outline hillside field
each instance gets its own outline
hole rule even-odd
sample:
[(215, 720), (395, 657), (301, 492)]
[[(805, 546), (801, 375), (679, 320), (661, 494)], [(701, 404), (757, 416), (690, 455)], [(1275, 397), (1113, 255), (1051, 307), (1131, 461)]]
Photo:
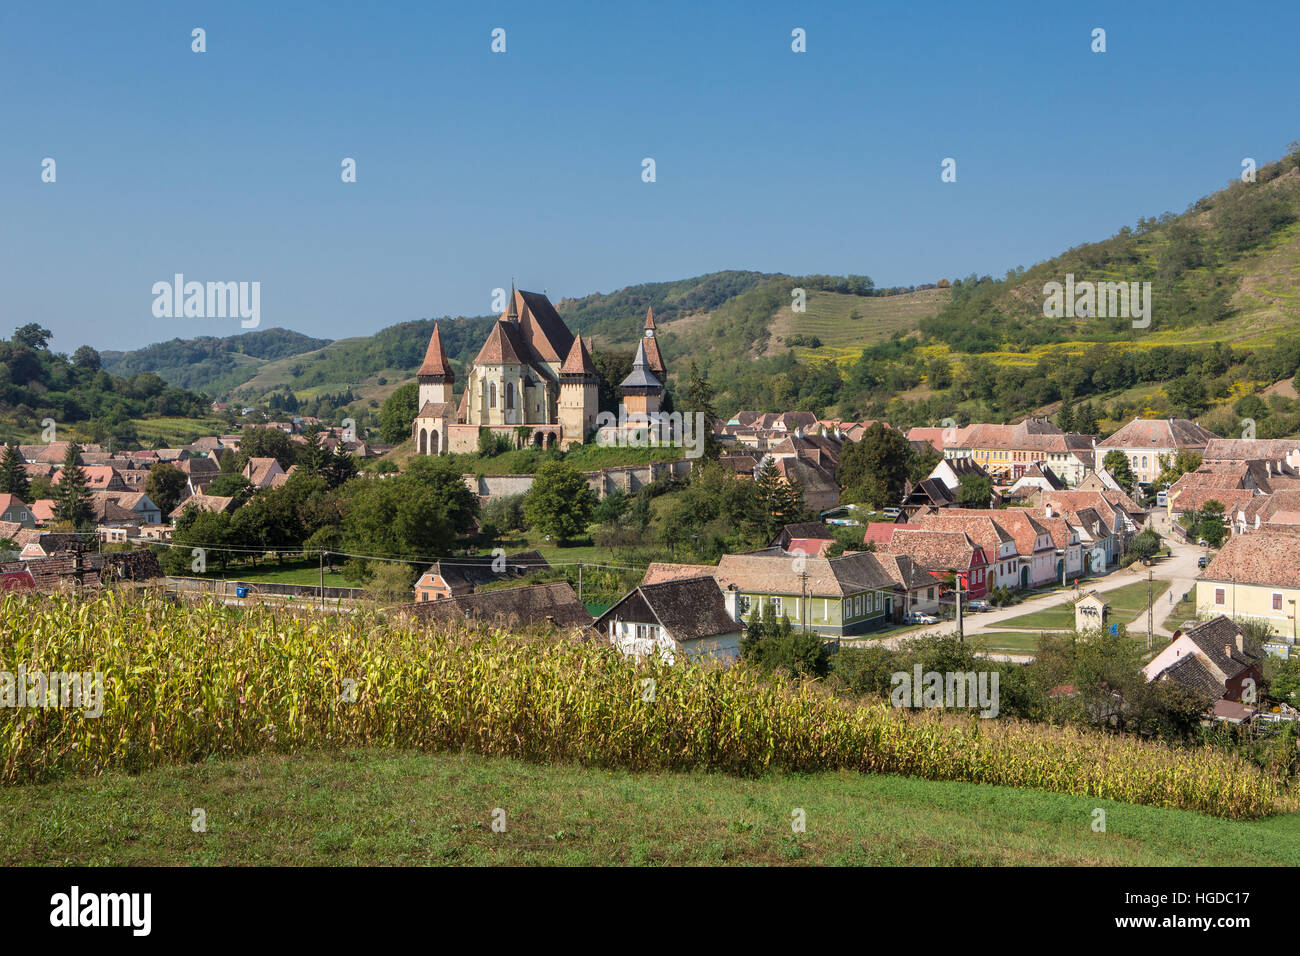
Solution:
[[(132, 776), (119, 774), (0, 789), (0, 862), (4, 865), (661, 865), (1012, 865), (1294, 866), (1300, 864), (1300, 813), (1241, 823), (1091, 798), (992, 786), (840, 772), (741, 779), (721, 774), (633, 773), (460, 754), (425, 755), (382, 748), (286, 755), (265, 755), (167, 767)], [(207, 832), (191, 830), (193, 809), (205, 810)], [(792, 831), (794, 809), (806, 811), (806, 833)], [(1096, 808), (1105, 810), (1106, 833), (1092, 832)], [(492, 813), (504, 810), (505, 832), (492, 831)]]

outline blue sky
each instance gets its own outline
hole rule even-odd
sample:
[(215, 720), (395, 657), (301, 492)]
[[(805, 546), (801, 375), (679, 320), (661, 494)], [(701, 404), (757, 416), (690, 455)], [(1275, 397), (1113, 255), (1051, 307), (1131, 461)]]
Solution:
[[(196, 281), (261, 281), (261, 324), (337, 339), (424, 316), (488, 313), (492, 288), (517, 282), (557, 298), (733, 268), (792, 273), (867, 273), (881, 285), (915, 284), (977, 272), (998, 275), (1167, 210), (1177, 211), (1238, 175), (1243, 156), (1270, 162), (1300, 136), (1295, 96), (1300, 3), (1263, 3), (1240, 8), (1200, 2), (708, 3), (468, 3), (94, 2), (0, 6), (0, 334), (31, 320), (54, 330), (53, 348), (129, 348), (178, 336), (237, 334), (238, 319), (155, 319), (151, 286), (179, 272)], [(357, 159), (357, 183), (340, 182), (342, 158)], [(957, 182), (940, 182), (940, 160), (957, 159)], [(1107, 53), (1090, 52), (1092, 28), (1107, 30)], [(807, 30), (807, 53), (791, 52), (791, 29)], [(192, 28), (206, 29), (207, 53), (191, 52)], [(506, 54), (490, 52), (494, 27), (506, 29)], [(642, 158), (655, 158), (657, 182), (641, 182)], [(56, 159), (57, 182), (41, 182), (43, 158)]]

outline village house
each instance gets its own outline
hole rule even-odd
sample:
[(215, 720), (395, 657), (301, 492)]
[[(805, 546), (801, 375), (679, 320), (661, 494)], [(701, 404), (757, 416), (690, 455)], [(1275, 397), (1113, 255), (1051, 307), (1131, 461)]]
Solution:
[(1300, 536), (1285, 531), (1261, 531), (1231, 538), (1215, 556), (1196, 583), (1196, 607), (1198, 615), (1218, 614), (1263, 621), (1271, 628), (1277, 644), (1285, 645), (1287, 652), (1295, 644), (1297, 634), (1296, 615), (1300, 592)]
[(451, 557), (434, 563), (418, 578), (414, 586), (415, 602), (420, 603), (440, 600), (469, 593), (486, 584), (511, 578), (520, 578), (539, 571), (550, 570), (550, 566), (537, 550), (502, 556), (467, 556)]
[(0, 494), (0, 521), (14, 523), (22, 527), (30, 528), (35, 526), (35, 520), (28, 505), (14, 494)]
[(1077, 483), (1094, 465), (1093, 439), (1089, 436), (1065, 432), (1045, 418), (1031, 418), (1013, 425), (979, 423), (970, 425), (961, 436), (943, 445), (944, 457), (968, 457), (1002, 483), (1012, 484), (1035, 462), (1045, 463), (1070, 486)]
[(987, 517), (995, 522), (1013, 539), (1017, 555), (1018, 587), (1025, 589), (1037, 588), (1061, 581), (1066, 557), (1064, 553), (1059, 559), (1051, 531), (1034, 519), (1027, 509), (1009, 508), (989, 511), (977, 509), (950, 509), (943, 513), (954, 516), (978, 518)]
[(276, 459), (272, 457), (251, 457), (240, 472), (252, 485), (255, 489), (259, 489), (271, 487), (274, 480), (277, 476), (285, 474), (284, 470)]
[(876, 552), (875, 557), (901, 593), (899, 599), (894, 602), (894, 621), (900, 621), (910, 614), (935, 614), (939, 611), (944, 590), (941, 578), (922, 567), (907, 554)]
[(199, 511), (222, 513), (228, 513), (234, 510), (234, 498), (229, 496), (215, 496), (203, 494), (195, 494), (180, 502), (168, 515), (173, 525), (184, 514), (187, 509), (193, 508)]
[(723, 595), (711, 575), (640, 585), (613, 605), (595, 622), (594, 627), (625, 654), (641, 659), (657, 652), (670, 665), (679, 657), (694, 659), (710, 657), (722, 660), (738, 660), (745, 628), (728, 609)]
[(1127, 457), (1132, 471), (1138, 482), (1148, 484), (1154, 483), (1165, 466), (1162, 460), (1171, 461), (1180, 450), (1201, 454), (1216, 436), (1192, 421), (1184, 419), (1135, 419), (1096, 445), (1096, 460), (1099, 466), (1110, 451), (1119, 451)]
[(398, 611), (411, 614), (421, 621), (436, 622), (479, 621), (500, 626), (550, 625), (558, 629), (576, 634), (591, 626), (593, 619), (568, 582), (561, 581), (542, 584), (456, 595), (440, 600), (403, 605)]
[(1142, 669), (1147, 681), (1172, 680), (1195, 693), (1204, 695), (1207, 707), (1219, 700), (1242, 702), (1244, 690), (1249, 689), (1251, 699), (1262, 678), (1262, 653), (1251, 645), (1244, 632), (1233, 620), (1221, 614), (1184, 632), (1176, 632), (1173, 640)]
[[(127, 491), (127, 486), (113, 467), (101, 465), (86, 465), (81, 467), (84, 476), (87, 489), (91, 491)], [(55, 487), (60, 485), (64, 474), (63, 469), (59, 469), (52, 478), (51, 484)]]
[(968, 599), (982, 599), (988, 595), (986, 572), (988, 561), (985, 551), (963, 532), (928, 530), (918, 526), (893, 524), (886, 526), (893, 529), (887, 539), (876, 544), (878, 558), (883, 554), (907, 555), (920, 567), (941, 578), (953, 576), (957, 583), (961, 583)]
[(836, 558), (789, 556), (771, 553), (724, 555), (717, 566), (651, 563), (641, 583), (645, 584), (708, 575), (712, 577), (740, 621), (748, 621), (768, 606), (774, 616), (788, 618), (796, 630), (809, 630), (827, 637), (846, 637), (874, 630), (895, 619), (895, 610), (901, 606), (903, 592), (874, 555), (868, 552), (853, 552)]
[(1029, 586), (1029, 573), (1027, 568), (1022, 571), (1019, 551), (1015, 537), (997, 523), (989, 514), (950, 514), (946, 511), (919, 514), (910, 524), (924, 530), (962, 533), (984, 550), (988, 562), (986, 569), (989, 588), (1019, 589)]

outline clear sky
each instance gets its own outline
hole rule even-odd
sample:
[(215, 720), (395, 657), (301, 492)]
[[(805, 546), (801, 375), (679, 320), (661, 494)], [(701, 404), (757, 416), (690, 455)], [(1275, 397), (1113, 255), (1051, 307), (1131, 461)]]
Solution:
[[(0, 4), (0, 334), (32, 320), (54, 330), (53, 348), (128, 348), (174, 337), (240, 332), (237, 318), (155, 319), (151, 286), (182, 272), (188, 280), (261, 282), (261, 324), (332, 338), (366, 334), (400, 321), (446, 314), (487, 314), (494, 286), (547, 290), (552, 299), (730, 268), (792, 273), (868, 274), (880, 285), (910, 285), (978, 272), (999, 275), (1197, 199), (1239, 175), (1243, 157), (1273, 161), (1300, 135), (1300, 2), (984, 2), (640, 3), (152, 2)], [(340, 181), (343, 158), (357, 160), (357, 183)], [(943, 158), (957, 160), (957, 182), (940, 182)], [(206, 29), (206, 53), (192, 53), (192, 28)], [(1106, 29), (1106, 53), (1091, 52), (1093, 28)], [(491, 52), (492, 29), (506, 30), (506, 53)], [(792, 52), (792, 29), (805, 29), (807, 53)], [(642, 182), (643, 158), (655, 159), (657, 182)], [(44, 158), (56, 160), (56, 182), (41, 182)]]

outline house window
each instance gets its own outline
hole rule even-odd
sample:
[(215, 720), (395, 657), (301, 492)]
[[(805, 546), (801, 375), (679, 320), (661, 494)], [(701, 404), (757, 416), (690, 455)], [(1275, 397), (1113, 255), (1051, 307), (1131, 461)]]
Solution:
[(1272, 610), (1281, 610), (1283, 606), (1283, 595), (1276, 592), (1272, 594)]
[(1215, 588), (1215, 596), (1214, 603), (1217, 605), (1223, 605), (1225, 602), (1225, 589), (1219, 588)]
[(874, 610), (879, 611), (881, 608), (881, 596), (878, 591), (874, 595)]
[(514, 387), (512, 382), (507, 382), (505, 389), (505, 408), (508, 410), (513, 410), (515, 404)]
[(928, 588), (926, 594), (927, 600), (933, 600), (934, 596), (934, 588)]
[(752, 603), (750, 596), (738, 595), (737, 600), (737, 606), (739, 615), (743, 618), (748, 616), (751, 610)]
[(769, 599), (768, 603), (772, 610), (773, 615), (779, 618), (782, 614), (782, 598), (778, 597), (774, 597)]
[(495, 409), (497, 406), (497, 390), (495, 382), (489, 384), (489, 407)]
[(657, 635), (657, 627), (653, 625), (647, 625), (637, 624), (635, 628), (636, 639), (639, 641), (653, 640)]

